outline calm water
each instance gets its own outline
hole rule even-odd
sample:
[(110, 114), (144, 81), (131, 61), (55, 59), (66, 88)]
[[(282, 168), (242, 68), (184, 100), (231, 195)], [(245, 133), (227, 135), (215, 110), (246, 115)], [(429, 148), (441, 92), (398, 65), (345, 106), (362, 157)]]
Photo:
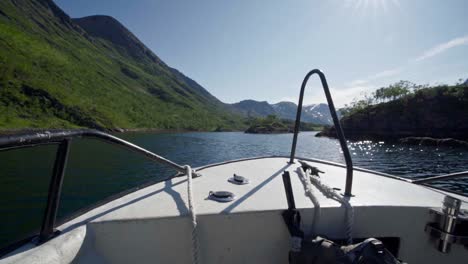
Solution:
[[(162, 179), (172, 176), (173, 172), (143, 159), (139, 156), (101, 142), (87, 139), (88, 140), (75, 140), (72, 144), (71, 153), (64, 183), (59, 215), (62, 219), (78, 209), (83, 208), (111, 195), (138, 185), (152, 179)], [(1, 188), (0, 211), (0, 247), (11, 241), (19, 238), (38, 229), (40, 225), (45, 204), (49, 178), (55, 154), (55, 146), (43, 146), (38, 148), (0, 152), (0, 184)], [(146, 148), (181, 164), (188, 164), (194, 167), (222, 161), (247, 157), (270, 155), (289, 155), (293, 134), (265, 135), (246, 134), (238, 132), (216, 133), (147, 134), (141, 133), (118, 135), (123, 138)], [(440, 148), (419, 146), (408, 146), (390, 143), (365, 141), (350, 142), (350, 148), (355, 166), (411, 178), (468, 170), (468, 149), (449, 147)], [(310, 157), (344, 163), (337, 140), (314, 137), (315, 132), (305, 132), (300, 134), (296, 156)], [(440, 184), (440, 186), (468, 194), (468, 181), (459, 180), (454, 182)]]

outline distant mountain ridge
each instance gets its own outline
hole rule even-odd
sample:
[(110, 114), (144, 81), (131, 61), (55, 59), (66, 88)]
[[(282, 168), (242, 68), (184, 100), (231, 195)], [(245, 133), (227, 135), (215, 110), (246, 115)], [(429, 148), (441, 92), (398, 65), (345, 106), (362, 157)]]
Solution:
[[(244, 100), (237, 103), (231, 104), (233, 108), (245, 116), (252, 117), (264, 117), (268, 115), (275, 115), (283, 119), (296, 120), (297, 106), (295, 103), (285, 101), (274, 104), (270, 104), (266, 101)], [(332, 124), (332, 119), (327, 104), (322, 103), (320, 104), (303, 105), (301, 116), (301, 121), (306, 122), (325, 125), (329, 125)]]
[(235, 110), (248, 117), (263, 117), (269, 115), (275, 114), (275, 111), (273, 107), (268, 102), (264, 101), (259, 101), (253, 100), (247, 99), (249, 100), (243, 100), (237, 103), (231, 104), (231, 105)]

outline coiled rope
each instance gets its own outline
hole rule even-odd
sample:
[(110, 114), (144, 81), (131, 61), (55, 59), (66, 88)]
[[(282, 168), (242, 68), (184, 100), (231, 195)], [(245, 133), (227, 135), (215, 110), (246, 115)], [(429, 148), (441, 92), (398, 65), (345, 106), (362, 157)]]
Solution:
[(198, 264), (198, 239), (196, 211), (195, 210), (193, 196), (192, 175), (192, 170), (190, 166), (186, 165), (185, 167), (186, 171), (187, 179), (188, 202), (188, 206), (191, 219), (192, 227), (192, 263), (194, 264)]
[(310, 181), (307, 176), (304, 172), (301, 167), (297, 167), (297, 172), (302, 183), (304, 188), (305, 194), (310, 199), (314, 206), (314, 214), (311, 232), (312, 235), (315, 235), (316, 227), (317, 223), (319, 222), (320, 218), (321, 211), (320, 204), (313, 192), (312, 186)]
[[(332, 188), (321, 182), (320, 177), (311, 175), (307, 171), (304, 171), (300, 166), (297, 170), (306, 191), (306, 195), (309, 197), (314, 196), (314, 198), (310, 198), (312, 201), (317, 200), (312, 191), (312, 189), (309, 185), (311, 183), (318, 189), (322, 192), (324, 196), (330, 199), (334, 199), (340, 203), (345, 207), (345, 225), (346, 223), (345, 231), (347, 239), (347, 244), (352, 244), (353, 240), (352, 235), (353, 226), (354, 222), (354, 209), (346, 197), (344, 197)], [(309, 179), (306, 181), (301, 179)], [(315, 207), (317, 207), (315, 203), (313, 202)], [(316, 222), (312, 225), (315, 226)]]

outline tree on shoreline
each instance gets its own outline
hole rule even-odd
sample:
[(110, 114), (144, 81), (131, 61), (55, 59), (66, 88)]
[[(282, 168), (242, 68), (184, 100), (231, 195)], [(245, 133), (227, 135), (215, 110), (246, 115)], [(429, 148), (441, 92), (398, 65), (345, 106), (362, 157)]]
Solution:
[(364, 93), (363, 98), (361, 99), (355, 99), (348, 105), (347, 103), (341, 110), (342, 117), (361, 111), (370, 111), (371, 106), (379, 104), (386, 103), (397, 100), (408, 98), (411, 96), (426, 96), (432, 93), (434, 93), (441, 88), (448, 88), (450, 87), (456, 90), (463, 90), (464, 84), (460, 78), (456, 85), (450, 86), (443, 84), (434, 85), (432, 87), (427, 84), (423, 85), (419, 85), (408, 81), (401, 80), (386, 87), (382, 87), (376, 90), (372, 94)]

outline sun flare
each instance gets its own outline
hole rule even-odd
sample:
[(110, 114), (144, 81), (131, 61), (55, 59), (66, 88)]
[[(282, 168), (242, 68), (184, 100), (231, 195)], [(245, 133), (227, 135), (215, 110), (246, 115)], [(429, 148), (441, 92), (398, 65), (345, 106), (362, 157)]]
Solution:
[(395, 7), (399, 8), (400, 6), (400, 0), (346, 0), (345, 8), (346, 7), (351, 8), (355, 11), (359, 11), (366, 12), (371, 10), (376, 11), (380, 11), (387, 12), (388, 8)]

